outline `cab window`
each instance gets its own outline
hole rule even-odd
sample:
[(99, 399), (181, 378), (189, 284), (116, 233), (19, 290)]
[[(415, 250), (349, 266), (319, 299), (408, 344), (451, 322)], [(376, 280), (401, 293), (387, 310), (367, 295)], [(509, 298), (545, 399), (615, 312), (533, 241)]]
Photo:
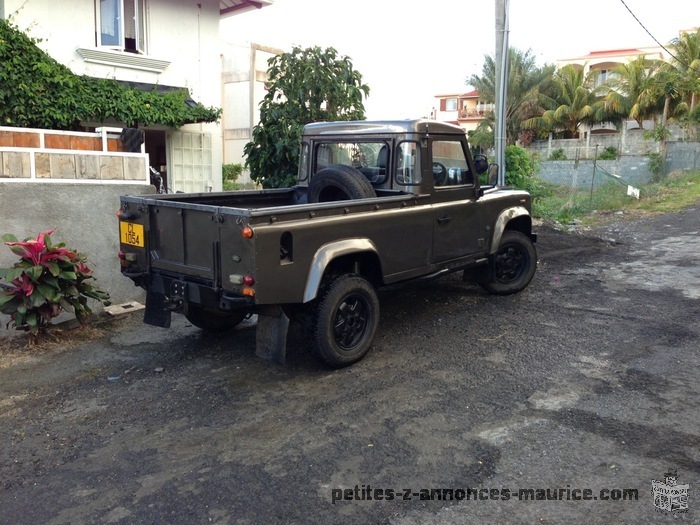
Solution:
[(420, 148), (416, 142), (402, 142), (398, 144), (396, 151), (396, 168), (395, 179), (398, 184), (403, 185), (416, 185), (421, 183), (422, 179), (422, 174), (420, 168), (421, 165), (419, 157)]
[(308, 143), (303, 142), (301, 145), (300, 159), (297, 177), (297, 181), (302, 181), (306, 179), (308, 175), (309, 155), (309, 147)]
[(473, 175), (469, 169), (464, 150), (460, 141), (440, 140), (433, 140), (431, 149), (432, 155), (432, 171), (434, 188), (457, 186), (474, 185), (474, 180)]
[(385, 142), (334, 142), (332, 143), (322, 143), (317, 146), (316, 157), (316, 172), (326, 167), (340, 164), (350, 166), (360, 171), (374, 185), (380, 185), (387, 181), (389, 164), (389, 145)]

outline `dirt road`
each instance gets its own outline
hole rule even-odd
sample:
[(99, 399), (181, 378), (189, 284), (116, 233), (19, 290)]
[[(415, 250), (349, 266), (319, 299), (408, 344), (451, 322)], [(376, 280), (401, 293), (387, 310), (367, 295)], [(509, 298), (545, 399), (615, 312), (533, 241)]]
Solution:
[[(136, 314), (98, 326), (89, 339), (37, 352), (4, 348), (0, 361), (0, 524), (139, 523), (299, 524), (626, 523), (700, 522), (700, 438), (698, 352), (700, 329), (700, 207), (677, 214), (615, 223), (591, 232), (568, 234), (540, 228), (538, 273), (528, 290), (511, 297), (493, 297), (455, 277), (381, 295), (382, 323), (374, 348), (360, 364), (339, 371), (330, 371), (307, 354), (303, 337), (293, 332), (286, 366), (266, 362), (254, 357), (254, 331), (249, 324), (228, 335), (206, 335), (177, 317), (171, 330), (147, 327)], [(675, 468), (677, 486), (689, 485), (688, 513), (663, 512), (655, 508), (651, 480), (661, 480)]]

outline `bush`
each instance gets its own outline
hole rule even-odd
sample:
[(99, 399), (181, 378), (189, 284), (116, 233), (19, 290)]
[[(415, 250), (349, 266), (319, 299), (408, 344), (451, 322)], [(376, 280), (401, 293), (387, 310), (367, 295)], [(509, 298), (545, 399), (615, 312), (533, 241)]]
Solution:
[(40, 233), (36, 239), (28, 239), (20, 243), (13, 234), (3, 235), (2, 240), (20, 258), (13, 268), (0, 268), (0, 279), (4, 279), (8, 284), (0, 283), (0, 312), (11, 316), (6, 328), (12, 325), (17, 329), (30, 332), (34, 339), (50, 325), (52, 319), (60, 314), (62, 310), (74, 313), (79, 322), (85, 323), (92, 311), (88, 305), (88, 299), (93, 299), (109, 306), (109, 294), (95, 286), (92, 282), (93, 278), (91, 269), (86, 266), (87, 258), (75, 250), (67, 249), (63, 243), (52, 245), (50, 236), (56, 229)]
[(566, 160), (566, 156), (563, 150), (563, 148), (557, 148), (549, 155), (548, 160)]
[(535, 169), (535, 163), (532, 156), (523, 148), (515, 145), (506, 146), (505, 155), (505, 181), (507, 185), (526, 190), (534, 175)]
[(648, 167), (652, 175), (652, 182), (659, 182), (663, 178), (664, 164), (665, 164), (663, 156), (661, 154), (653, 152), (647, 153), (648, 161)]
[(616, 148), (612, 146), (610, 146), (605, 148), (598, 156), (598, 160), (614, 160), (618, 157), (617, 156), (618, 153)]
[(242, 173), (243, 169), (243, 164), (222, 164), (222, 175), (223, 187), (224, 191), (234, 191), (240, 189), (240, 185), (236, 182)]

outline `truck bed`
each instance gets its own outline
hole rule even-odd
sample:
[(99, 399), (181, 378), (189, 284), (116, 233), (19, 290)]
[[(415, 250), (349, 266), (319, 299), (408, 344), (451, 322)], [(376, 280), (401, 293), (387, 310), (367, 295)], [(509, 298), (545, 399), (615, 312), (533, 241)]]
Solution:
[(272, 215), (275, 221), (296, 219), (339, 214), (403, 207), (428, 197), (398, 190), (378, 189), (376, 198), (320, 203), (307, 203), (306, 192), (307, 186), (296, 186), (291, 188), (211, 193), (170, 194), (162, 195), (123, 196), (122, 201), (132, 205), (149, 206), (206, 212), (219, 216), (234, 215), (248, 218), (251, 224), (269, 221)]
[[(292, 226), (305, 229), (327, 218), (347, 219), (355, 228), (360, 224), (369, 221), (377, 225), (377, 229), (386, 222), (385, 211), (400, 209), (409, 210), (429, 201), (429, 195), (417, 195), (397, 190), (379, 190), (376, 198), (320, 203), (306, 203), (306, 187), (280, 189), (215, 193), (121, 196), (122, 206), (130, 212), (129, 224), (143, 232), (146, 242), (129, 248), (138, 255), (142, 269), (149, 265), (149, 271), (188, 278), (226, 289), (236, 289), (224, 276), (234, 272), (227, 270), (232, 254), (246, 262), (247, 270), (251, 272), (264, 261), (256, 260), (253, 245), (262, 246), (265, 236), (256, 235), (256, 243), (249, 242), (240, 235), (244, 226), (271, 228)], [(281, 250), (279, 237), (276, 233), (276, 244), (268, 250)], [(272, 257), (276, 265), (280, 265), (279, 257)], [(317, 229), (317, 235), (326, 230)]]

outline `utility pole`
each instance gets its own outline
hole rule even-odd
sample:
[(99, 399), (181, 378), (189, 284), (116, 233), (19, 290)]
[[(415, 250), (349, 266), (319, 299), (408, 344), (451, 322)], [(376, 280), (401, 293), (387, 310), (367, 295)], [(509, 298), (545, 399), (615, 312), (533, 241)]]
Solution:
[(496, 80), (495, 107), (495, 124), (494, 137), (496, 156), (496, 163), (499, 167), (498, 185), (505, 186), (505, 157), (506, 135), (506, 111), (508, 68), (509, 63), (508, 40), (509, 27), (508, 22), (509, 0), (495, 0), (496, 13), (495, 20), (495, 68)]

